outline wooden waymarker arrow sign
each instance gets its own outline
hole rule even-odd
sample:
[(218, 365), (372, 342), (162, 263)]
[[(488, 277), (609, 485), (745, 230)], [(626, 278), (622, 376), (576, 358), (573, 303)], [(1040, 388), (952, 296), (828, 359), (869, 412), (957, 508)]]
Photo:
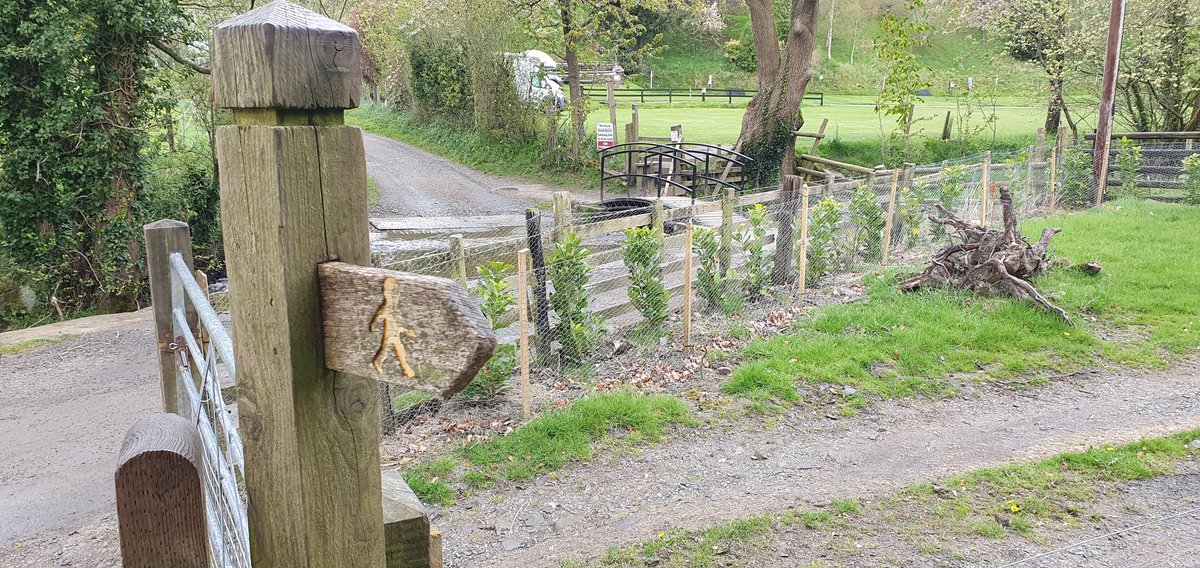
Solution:
[(490, 358), (498, 342), (485, 317), (461, 285), (449, 279), (327, 261), (318, 266), (324, 333), (326, 366), (334, 370), (367, 377), (447, 397), (463, 389)]

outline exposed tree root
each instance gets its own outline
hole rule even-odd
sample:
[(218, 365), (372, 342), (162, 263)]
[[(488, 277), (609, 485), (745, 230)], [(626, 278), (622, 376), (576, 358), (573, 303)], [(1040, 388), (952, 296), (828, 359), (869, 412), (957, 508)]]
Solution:
[[(1049, 227), (1044, 229), (1039, 240), (1031, 245), (1021, 236), (1013, 210), (1011, 195), (1007, 187), (999, 186), (1004, 225), (1003, 231), (988, 228), (959, 218), (939, 204), (934, 204), (942, 217), (929, 216), (929, 221), (950, 227), (962, 241), (948, 246), (934, 254), (924, 271), (903, 276), (900, 285), (901, 291), (910, 292), (932, 287), (944, 287), (968, 289), (982, 295), (1006, 295), (1030, 301), (1062, 318), (1070, 325), (1075, 324), (1066, 312), (1048, 300), (1030, 284), (1029, 280), (1048, 271), (1053, 264), (1046, 259), (1050, 241), (1062, 229)], [(1095, 262), (1072, 266), (1089, 274), (1099, 273), (1100, 265)]]

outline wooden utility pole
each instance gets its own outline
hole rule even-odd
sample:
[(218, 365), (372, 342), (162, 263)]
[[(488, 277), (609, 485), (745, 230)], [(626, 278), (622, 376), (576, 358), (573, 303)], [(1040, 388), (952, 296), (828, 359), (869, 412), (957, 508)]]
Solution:
[(244, 440), (252, 561), (257, 568), (331, 567), (383, 567), (385, 558), (379, 449), (378, 384), (372, 379), (326, 369), (317, 264), (335, 260), (370, 266), (365, 162), (361, 130), (343, 124), (343, 109), (358, 107), (361, 90), (361, 45), (354, 29), (284, 1), (277, 0), (217, 25), (212, 36), (212, 76), (214, 107), (233, 109), (233, 125), (218, 128), (217, 139), (222, 215), (230, 281), (234, 346), (238, 366), (240, 429)]
[(1095, 184), (1095, 204), (1100, 205), (1103, 200), (1107, 178), (1107, 163), (1115, 103), (1115, 92), (1120, 55), (1126, 0), (1112, 0), (1111, 5), (1101, 93), (1097, 133), (1094, 145), (1093, 160), (1093, 180)]

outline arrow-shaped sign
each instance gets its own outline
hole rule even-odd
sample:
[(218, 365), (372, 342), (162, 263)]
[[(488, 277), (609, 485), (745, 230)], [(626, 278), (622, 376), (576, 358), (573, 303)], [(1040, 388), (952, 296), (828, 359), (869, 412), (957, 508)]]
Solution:
[(318, 266), (324, 331), (326, 366), (331, 369), (417, 389), (447, 397), (463, 389), (493, 354), (497, 341), (485, 317), (461, 285), (448, 279), (328, 261)]

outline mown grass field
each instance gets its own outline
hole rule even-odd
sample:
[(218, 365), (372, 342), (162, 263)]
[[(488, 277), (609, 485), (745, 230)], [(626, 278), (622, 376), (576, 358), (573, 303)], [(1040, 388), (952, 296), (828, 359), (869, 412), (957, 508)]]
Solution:
[[(1060, 267), (1035, 283), (1044, 293), (1083, 323), (1074, 328), (1045, 311), (1005, 298), (980, 298), (957, 291), (932, 291), (908, 295), (897, 292), (891, 272), (865, 278), (868, 291), (866, 301), (823, 308), (799, 323), (793, 332), (752, 343), (746, 350), (747, 363), (735, 370), (724, 391), (756, 398), (789, 401), (797, 399), (797, 383), (830, 383), (850, 386), (871, 396), (884, 398), (947, 393), (952, 387), (944, 378), (951, 373), (973, 373), (982, 368), (987, 378), (1000, 379), (1027, 375), (1035, 371), (1076, 369), (1103, 360), (1136, 365), (1162, 365), (1178, 355), (1200, 346), (1200, 282), (1194, 276), (1200, 269), (1200, 234), (1194, 229), (1200, 221), (1200, 207), (1123, 199), (1092, 210), (1027, 222), (1023, 229), (1031, 237), (1048, 225), (1062, 227), (1052, 249), (1055, 256), (1076, 261), (1098, 260), (1105, 269), (1095, 277)], [(1105, 330), (1120, 330), (1129, 339), (1111, 342), (1100, 337)], [(845, 411), (850, 412), (864, 401), (859, 396), (848, 398)]]

